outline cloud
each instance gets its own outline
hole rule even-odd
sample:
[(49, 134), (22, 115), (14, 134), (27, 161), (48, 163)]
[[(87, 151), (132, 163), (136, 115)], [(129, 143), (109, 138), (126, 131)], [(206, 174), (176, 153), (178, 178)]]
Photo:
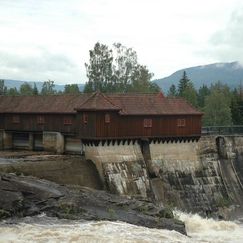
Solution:
[(243, 34), (242, 28), (243, 24), (243, 6), (242, 6), (237, 9), (237, 10), (233, 12), (228, 23), (225, 28), (213, 34), (209, 41), (210, 43), (210, 49), (207, 51), (210, 51), (212, 55), (216, 57), (221, 61), (227, 61), (234, 60), (239, 61), (243, 64), (243, 50), (242, 52)]
[(15, 53), (4, 50), (0, 50), (0, 71), (2, 78), (7, 78), (11, 77), (13, 79), (32, 80), (36, 81), (36, 79), (43, 81), (49, 79), (56, 80), (60, 82), (68, 82), (70, 78), (77, 80), (80, 71), (78, 66), (66, 56), (62, 54), (58, 53), (51, 53), (44, 49), (38, 49), (34, 52), (27, 54)]

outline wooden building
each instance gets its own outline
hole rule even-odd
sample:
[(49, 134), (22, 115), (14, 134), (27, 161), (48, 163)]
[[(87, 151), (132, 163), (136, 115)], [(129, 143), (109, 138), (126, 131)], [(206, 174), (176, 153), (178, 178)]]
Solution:
[(179, 98), (165, 98), (162, 93), (152, 94), (104, 94), (97, 92), (92, 94), (72, 95), (32, 96), (0, 96), (0, 129), (8, 133), (12, 133), (17, 143), (18, 137), (23, 138), (30, 133), (33, 134), (36, 144), (41, 143), (42, 136), (43, 132), (57, 132), (62, 134), (66, 139), (70, 139), (74, 138), (83, 141), (122, 139), (170, 139), (199, 138), (201, 134), (201, 123), (202, 113), (198, 111), (183, 99)]

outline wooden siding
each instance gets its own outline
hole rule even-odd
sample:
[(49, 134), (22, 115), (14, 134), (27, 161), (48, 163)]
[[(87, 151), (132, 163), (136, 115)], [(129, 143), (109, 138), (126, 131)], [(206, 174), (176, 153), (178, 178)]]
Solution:
[[(94, 112), (81, 112), (83, 113), (78, 113), (76, 117), (76, 124), (78, 136), (82, 138), (83, 137), (95, 137), (96, 135), (96, 113)], [(87, 116), (87, 123), (84, 123), (84, 119), (83, 117), (85, 113)]]
[[(185, 115), (163, 116), (121, 116), (115, 112), (96, 112), (96, 138), (114, 138), (153, 137), (172, 137), (197, 136), (201, 134), (201, 115)], [(144, 119), (152, 119), (152, 127), (144, 127)], [(185, 119), (185, 126), (178, 126), (178, 122), (177, 119)], [(110, 123), (105, 123), (105, 114), (110, 114)], [(80, 135), (82, 138), (82, 131)]]
[[(76, 120), (75, 115), (70, 115), (64, 114), (66, 115), (46, 114), (5, 114), (4, 117), (4, 129), (6, 130), (17, 131), (31, 131), (35, 132), (48, 131), (54, 131), (66, 133), (75, 133), (76, 131)], [(64, 125), (64, 119), (65, 119), (68, 118), (72, 120), (72, 124), (70, 125)], [(19, 123), (14, 123), (13, 121), (13, 117), (18, 115), (19, 119)], [(40, 116), (44, 118), (44, 123), (42, 124), (38, 123), (38, 117), (41, 117)]]
[[(11, 131), (28, 131), (32, 132), (55, 131), (67, 134), (72, 134), (82, 139), (95, 139), (118, 138), (132, 138), (155, 137), (177, 137), (196, 136), (200, 136), (201, 132), (201, 115), (173, 115), (151, 116), (124, 116), (120, 115), (115, 111), (107, 111), (101, 112), (93, 111), (87, 111), (85, 112), (79, 112), (76, 114), (41, 114), (6, 114), (0, 116), (0, 128)], [(144, 127), (144, 119), (152, 119), (152, 127)], [(178, 126), (178, 119), (185, 119), (185, 126)], [(44, 124), (38, 124), (38, 117), (40, 116), (44, 118)], [(64, 119), (71, 119), (73, 124), (64, 124)], [(110, 118), (110, 122), (105, 121), (105, 114), (109, 114)], [(83, 117), (85, 113), (88, 118), (87, 123), (84, 122)], [(19, 123), (15, 116), (15, 124), (13, 119), (14, 115), (19, 117)]]

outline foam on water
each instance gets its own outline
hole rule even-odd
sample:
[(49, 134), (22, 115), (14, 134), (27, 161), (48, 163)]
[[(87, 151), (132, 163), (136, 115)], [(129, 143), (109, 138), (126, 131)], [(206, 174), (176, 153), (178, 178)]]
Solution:
[(241, 225), (231, 221), (216, 220), (209, 218), (203, 218), (197, 214), (188, 214), (178, 211), (175, 212), (179, 219), (185, 222), (187, 234), (192, 237), (192, 239), (196, 240), (199, 242), (210, 242), (215, 243), (226, 242), (243, 243), (243, 225)]
[(202, 242), (226, 242), (243, 243), (243, 227), (233, 222), (221, 221), (217, 221), (210, 219), (204, 219), (197, 215), (192, 215), (179, 212), (176, 212), (179, 218), (185, 222), (189, 237), (183, 235), (175, 231), (152, 229), (136, 226), (121, 222), (113, 222), (103, 221), (95, 222), (93, 221), (89, 222), (77, 221), (61, 220), (50, 218), (43, 216), (28, 218), (21, 221), (16, 224), (8, 224), (7, 222), (0, 224), (0, 241), (5, 243), (14, 242), (22, 243), (23, 242), (47, 242), (51, 243), (58, 242), (135, 242), (143, 243), (148, 242), (179, 242), (183, 243)]

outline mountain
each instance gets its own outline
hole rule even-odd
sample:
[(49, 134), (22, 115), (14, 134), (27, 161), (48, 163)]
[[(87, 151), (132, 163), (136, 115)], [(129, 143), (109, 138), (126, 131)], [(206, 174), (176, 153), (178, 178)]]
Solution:
[[(4, 79), (4, 83), (7, 88), (12, 88), (16, 87), (18, 90), (22, 84), (26, 82), (33, 86), (34, 84), (35, 83), (36, 83), (37, 89), (40, 91), (42, 88), (43, 82), (39, 82), (29, 81), (16, 80)], [(63, 91), (65, 86), (66, 85), (59, 84), (55, 84), (55, 85), (54, 89), (58, 91)], [(84, 84), (78, 84), (80, 91), (82, 91), (84, 87)]]
[(153, 80), (153, 82), (157, 83), (161, 88), (166, 93), (172, 84), (177, 85), (182, 76), (184, 70), (186, 71), (188, 78), (193, 81), (194, 85), (197, 89), (204, 84), (209, 86), (215, 82), (220, 81), (225, 84), (232, 88), (239, 87), (241, 81), (243, 81), (243, 66), (238, 62), (233, 62), (229, 63), (218, 63), (206, 65), (187, 68), (179, 70), (167, 77), (161, 79)]

